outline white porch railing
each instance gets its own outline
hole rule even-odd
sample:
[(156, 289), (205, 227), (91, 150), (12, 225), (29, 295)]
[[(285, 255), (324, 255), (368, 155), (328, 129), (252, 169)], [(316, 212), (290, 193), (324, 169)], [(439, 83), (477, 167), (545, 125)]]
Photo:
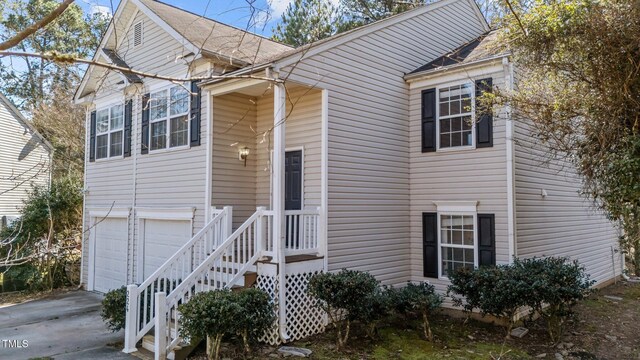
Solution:
[(320, 254), (319, 234), (318, 232), (319, 228), (320, 208), (310, 210), (289, 210), (285, 211), (285, 255), (312, 254)]
[(167, 295), (163, 291), (155, 294), (155, 305), (158, 315), (155, 319), (155, 359), (164, 359), (169, 352), (181, 341), (179, 334), (181, 323), (177, 305), (187, 302), (195, 293), (231, 287), (237, 283), (240, 279), (255, 263), (262, 254), (262, 246), (259, 240), (264, 234), (260, 225), (264, 215), (264, 207), (259, 209), (248, 219), (189, 275)]
[(154, 320), (156, 315), (154, 297), (158, 293), (170, 293), (180, 286), (183, 281), (231, 234), (231, 228), (232, 210), (230, 206), (220, 210), (213, 210), (213, 218), (191, 239), (185, 244), (159, 268), (140, 285), (128, 285), (127, 290), (127, 304), (125, 334), (125, 352), (136, 352), (135, 344), (154, 326)]

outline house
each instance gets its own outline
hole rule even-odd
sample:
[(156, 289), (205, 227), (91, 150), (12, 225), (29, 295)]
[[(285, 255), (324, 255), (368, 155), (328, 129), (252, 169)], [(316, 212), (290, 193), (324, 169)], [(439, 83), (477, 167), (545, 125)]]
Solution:
[(50, 143), (39, 134), (32, 125), (7, 97), (0, 93), (0, 228), (2, 228), (18, 217), (21, 209), (33, 185), (47, 186), (50, 181), (50, 167), (53, 148)]
[(497, 88), (514, 88), (514, 67), (508, 53), (491, 51), (495, 38), (473, 0), (443, 0), (295, 49), (154, 0), (123, 0), (95, 56), (96, 61), (164, 76), (155, 78), (90, 66), (74, 99), (87, 107), (85, 229), (82, 281), (88, 290), (104, 292), (126, 284), (129, 298), (124, 352), (134, 352), (141, 346), (155, 352), (156, 358), (164, 358), (181, 346), (176, 306), (196, 292), (224, 287), (255, 286), (267, 291), (278, 304), (278, 328), (262, 340), (273, 343), (298, 339), (323, 330), (326, 317), (315, 308), (305, 291), (307, 279), (316, 272), (350, 268), (369, 271), (386, 285), (428, 280), (444, 291), (448, 272), (460, 266), (507, 263), (515, 256), (566, 256), (580, 260), (600, 285), (619, 275), (622, 267), (614, 227), (578, 195), (580, 180), (567, 164), (538, 159), (548, 152), (531, 137), (526, 122), (515, 122), (508, 107), (478, 114), (472, 110), (477, 94)]

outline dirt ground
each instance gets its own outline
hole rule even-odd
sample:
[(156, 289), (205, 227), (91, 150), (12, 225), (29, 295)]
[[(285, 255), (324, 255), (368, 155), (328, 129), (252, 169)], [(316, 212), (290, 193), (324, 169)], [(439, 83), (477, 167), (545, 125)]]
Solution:
[[(347, 347), (339, 351), (335, 347), (334, 334), (332, 330), (311, 338), (295, 342), (288, 345), (306, 348), (314, 351), (310, 358), (321, 359), (491, 359), (613, 360), (640, 360), (640, 285), (622, 282), (597, 291), (576, 307), (576, 316), (569, 321), (561, 341), (555, 344), (551, 342), (541, 321), (523, 324), (530, 332), (521, 339), (504, 340), (504, 328), (473, 320), (456, 319), (443, 315), (433, 316), (432, 325), (435, 339), (433, 343), (422, 340), (419, 324), (416, 320), (397, 319), (380, 325), (378, 339), (370, 340), (355, 325)], [(274, 347), (255, 348), (251, 357), (258, 359), (282, 357)], [(223, 358), (241, 358), (240, 352), (233, 346), (228, 344), (224, 347)], [(204, 359), (203, 350), (191, 357), (195, 359)]]
[(61, 294), (71, 291), (77, 290), (77, 287), (66, 287), (52, 290), (38, 291), (29, 291), (29, 290), (10, 292), (4, 293), (0, 293), (0, 307), (4, 307), (9, 305), (13, 305), (21, 303), (28, 301), (35, 300), (54, 295)]

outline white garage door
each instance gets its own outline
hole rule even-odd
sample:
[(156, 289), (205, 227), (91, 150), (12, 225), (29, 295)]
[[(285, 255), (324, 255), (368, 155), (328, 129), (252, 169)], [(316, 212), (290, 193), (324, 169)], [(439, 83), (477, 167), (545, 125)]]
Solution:
[(126, 284), (127, 272), (127, 241), (128, 235), (126, 218), (106, 218), (94, 227), (95, 235), (94, 280), (94, 290), (102, 292), (107, 292), (112, 289), (118, 288)]
[(153, 273), (157, 269), (183, 245), (191, 238), (191, 221), (159, 220), (146, 219), (144, 227), (144, 277), (145, 279)]

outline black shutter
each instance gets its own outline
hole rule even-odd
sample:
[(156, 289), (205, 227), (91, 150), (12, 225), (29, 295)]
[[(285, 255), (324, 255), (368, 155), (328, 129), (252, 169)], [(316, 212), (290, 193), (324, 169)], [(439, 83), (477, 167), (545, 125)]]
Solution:
[(125, 101), (124, 124), (124, 157), (131, 157), (131, 141), (132, 129), (132, 99)]
[(438, 235), (437, 222), (437, 213), (422, 213), (423, 231), (423, 257), (424, 275), (425, 277), (436, 278), (438, 277), (438, 258), (437, 239)]
[(89, 148), (90, 146), (89, 153), (89, 161), (94, 163), (95, 159), (96, 147), (96, 111), (92, 111), (90, 117), (90, 139)]
[(149, 101), (150, 97), (148, 93), (143, 95), (142, 100), (142, 109), (141, 132), (141, 154), (148, 154), (149, 148), (149, 108), (150, 106)]
[(478, 258), (480, 266), (492, 266), (496, 264), (495, 245), (495, 214), (477, 214), (478, 228), (478, 252), (479, 250)]
[(422, 120), (421, 125), (422, 147), (422, 152), (432, 152), (436, 151), (436, 121), (435, 117), (436, 111), (436, 89), (428, 89), (422, 91), (422, 96), (421, 100), (422, 104)]
[[(482, 148), (483, 147), (493, 147), (493, 115), (491, 109), (485, 109), (476, 101), (477, 114), (476, 129), (476, 147)], [(492, 78), (488, 78), (484, 79), (476, 80), (476, 98), (479, 98), (483, 93), (492, 91)]]
[(201, 142), (200, 140), (201, 126), (201, 90), (198, 86), (198, 81), (191, 81), (191, 102), (190, 117), (191, 121), (190, 128), (190, 146), (199, 146)]

